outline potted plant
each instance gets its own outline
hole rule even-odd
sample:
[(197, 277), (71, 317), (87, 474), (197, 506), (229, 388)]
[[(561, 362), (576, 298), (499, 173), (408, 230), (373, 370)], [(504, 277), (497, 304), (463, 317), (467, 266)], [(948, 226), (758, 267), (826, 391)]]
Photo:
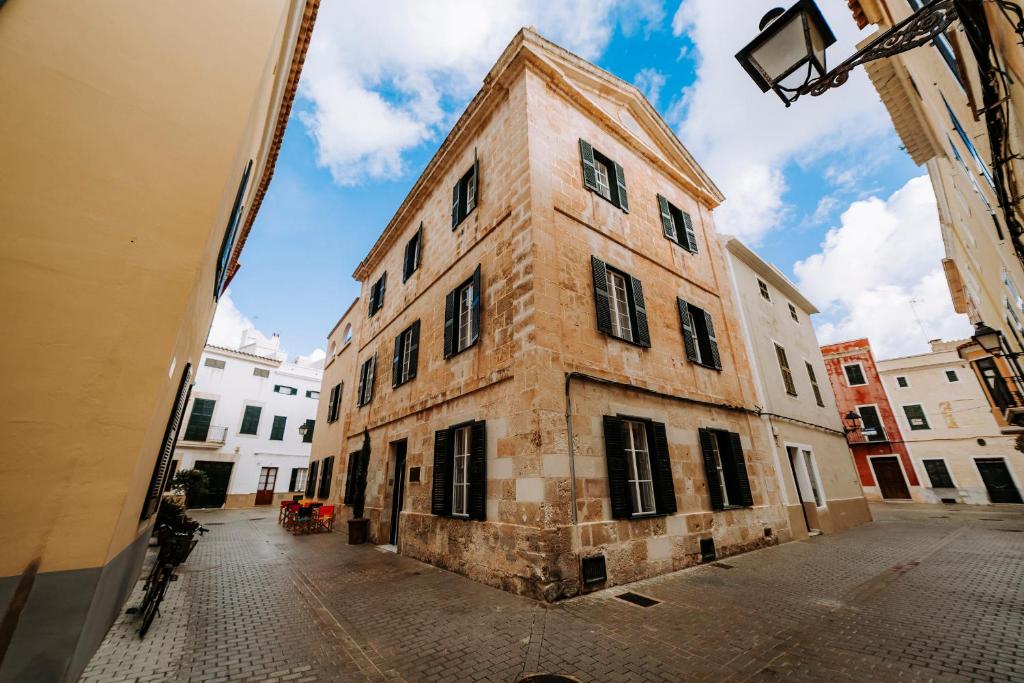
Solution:
[(195, 469), (184, 469), (176, 472), (171, 480), (170, 489), (175, 492), (184, 495), (186, 508), (193, 506), (197, 499), (207, 495), (209, 488), (209, 479), (205, 472)]

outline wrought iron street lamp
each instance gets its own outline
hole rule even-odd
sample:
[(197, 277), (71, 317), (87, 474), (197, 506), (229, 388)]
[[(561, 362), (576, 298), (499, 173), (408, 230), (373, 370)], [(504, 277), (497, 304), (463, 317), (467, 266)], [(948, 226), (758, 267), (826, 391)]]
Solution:
[(854, 411), (852, 409), (848, 414), (843, 417), (844, 431), (848, 434), (856, 432), (860, 429), (859, 423), (862, 419), (860, 415)]
[(308, 423), (302, 423), (298, 428), (298, 432), (302, 438), (305, 438), (309, 432), (309, 427)]
[(1002, 350), (1001, 333), (982, 322), (975, 324), (975, 331), (972, 337), (973, 341), (979, 345), (985, 352), (991, 355), (998, 355)]

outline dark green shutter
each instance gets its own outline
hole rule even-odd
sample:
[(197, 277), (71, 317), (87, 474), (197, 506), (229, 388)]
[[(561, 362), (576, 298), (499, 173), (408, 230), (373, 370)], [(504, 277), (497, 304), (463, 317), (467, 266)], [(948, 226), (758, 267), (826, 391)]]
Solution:
[(753, 501), (748, 476), (742, 449), (739, 434), (728, 432), (731, 454), (734, 466), (735, 485), (738, 493), (738, 500), (734, 502), (739, 505), (748, 506), (753, 506)]
[(617, 195), (618, 205), (624, 212), (628, 213), (629, 211), (626, 184), (623, 167), (616, 162), (612, 162), (615, 175), (615, 181), (617, 185)]
[(624, 444), (625, 421), (611, 416), (603, 416), (604, 431), (609, 493), (612, 517), (616, 519), (626, 519), (632, 517), (632, 508), (628, 486), (628, 466)]
[(247, 405), (245, 407), (241, 426), (239, 430), (241, 434), (254, 435), (258, 433), (259, 422), (261, 416), (262, 408), (258, 406)]
[(486, 520), (486, 428), (484, 420), (472, 424), (470, 428), (470, 451), (468, 473), (469, 488), (467, 506), (468, 518), (476, 520)]
[(461, 178), (457, 180), (453, 189), (452, 212), (452, 231), (456, 228), (460, 221), (459, 211), (460, 205), (460, 194)]
[(314, 497), (315, 489), (317, 481), (317, 477), (319, 461), (313, 461), (310, 465), (307, 475), (306, 489), (304, 493), (306, 498), (310, 499)]
[(185, 429), (184, 440), (189, 441), (205, 442), (207, 438), (216, 401), (207, 399), (196, 398), (193, 402), (192, 411)]
[(175, 400), (172, 406), (161, 444), (161, 448), (154, 463), (154, 467), (141, 511), (140, 519), (145, 520), (152, 516), (158, 509), (165, 487), (165, 483), (172, 458), (185, 408), (191, 391), (192, 367), (191, 363), (187, 363), (180, 378)]
[(685, 246), (694, 254), (698, 253), (698, 249), (696, 237), (691, 216), (687, 212), (682, 212), (683, 224), (683, 232), (686, 242)]
[(407, 243), (404, 251), (403, 268), (403, 283), (407, 281), (411, 273), (411, 257), (414, 247), (414, 243), (416, 238), (415, 234)]
[(612, 334), (612, 330), (608, 284), (607, 268), (605, 263), (593, 255), (591, 259), (593, 284), (594, 289), (598, 329), (605, 334)]
[(406, 335), (404, 331), (395, 338), (394, 347), (392, 371), (392, 388), (396, 387), (400, 384), (401, 378), (400, 379), (402, 348), (403, 337)]
[(677, 296), (677, 303), (680, 319), (685, 351), (687, 359), (694, 362), (698, 361), (697, 347), (689, 312), (689, 304), (683, 299)]
[(410, 338), (408, 342), (410, 346), (410, 361), (409, 378), (410, 380), (416, 377), (418, 368), (418, 350), (420, 331), (420, 320), (416, 320), (413, 324), (411, 330)]
[(657, 199), (662, 222), (664, 234), (670, 240), (678, 242), (679, 239), (674, 221), (670, 211), (668, 201), (662, 195), (658, 194)]
[(645, 304), (642, 285), (641, 281), (635, 277), (629, 276), (632, 295), (633, 310), (636, 329), (636, 343), (643, 347), (649, 348), (651, 344), (649, 333), (648, 319)]
[(652, 426), (654, 448), (652, 452), (652, 468), (654, 476), (654, 482), (656, 489), (656, 509), (659, 514), (674, 514), (677, 509), (666, 429), (665, 424), (654, 422)]
[(363, 399), (365, 386), (368, 363), (368, 361), (364, 361), (360, 368), (360, 377), (357, 392), (357, 406), (365, 405)]
[(479, 205), (480, 201), (479, 188), (479, 161), (476, 149), (474, 149), (474, 155), (473, 176), (472, 180), (473, 184), (474, 208)]
[(592, 146), (584, 140), (580, 138), (579, 143), (581, 158), (584, 184), (586, 188), (594, 191), (598, 191), (594, 152)]
[(296, 485), (299, 468), (292, 468), (291, 471), (288, 491), (291, 492), (296, 490)]
[(283, 440), (285, 432), (287, 417), (285, 416), (274, 416), (271, 431), (270, 440)]
[(373, 398), (375, 379), (376, 351), (368, 362), (368, 366), (366, 379), (368, 395), (365, 402), (367, 404), (371, 402)]
[(452, 443), (451, 434), (449, 429), (435, 431), (434, 458), (432, 480), (432, 492), (431, 511), (433, 515), (451, 516), (451, 483), (448, 478), (451, 468), (452, 450)]
[(349, 454), (346, 475), (346, 481), (345, 485), (343, 503), (347, 505), (351, 505), (354, 495), (354, 484), (359, 460), (362, 452), (357, 450)]
[(447, 295), (445, 304), (444, 343), (444, 357), (448, 358), (454, 355), (455, 339), (455, 307), (458, 287)]
[(327, 498), (330, 494), (332, 481), (334, 456), (331, 456), (324, 459), (321, 475), (318, 494), (318, 498)]
[(720, 355), (711, 314), (707, 310), (703, 311), (707, 333), (707, 340), (711, 357), (709, 361), (706, 358), (706, 362), (715, 368), (720, 370), (722, 368)]
[[(713, 431), (708, 429), (699, 429), (699, 437), (711, 506), (714, 511), (724, 509), (724, 498), (714, 459), (715, 435)], [(726, 458), (725, 454), (719, 453), (720, 458)]]
[(312, 443), (315, 429), (315, 419), (307, 419), (304, 424), (307, 429), (307, 433), (303, 436), (302, 441), (304, 443)]
[(471, 321), (471, 336), (470, 345), (475, 344), (479, 337), (481, 312), (481, 268), (479, 264), (475, 270), (472, 279), (473, 295)]

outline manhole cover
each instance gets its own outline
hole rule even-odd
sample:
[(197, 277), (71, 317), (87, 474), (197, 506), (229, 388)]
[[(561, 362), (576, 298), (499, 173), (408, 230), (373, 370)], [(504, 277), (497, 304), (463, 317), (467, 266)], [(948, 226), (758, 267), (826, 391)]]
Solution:
[(580, 679), (571, 676), (552, 674), (538, 673), (540, 674), (528, 674), (517, 679), (517, 683), (580, 683)]
[(710, 565), (711, 566), (723, 569), (731, 569), (735, 566), (722, 562), (715, 562)]
[(644, 607), (650, 607), (661, 603), (658, 600), (632, 592), (628, 592), (617, 595), (616, 597), (622, 600)]

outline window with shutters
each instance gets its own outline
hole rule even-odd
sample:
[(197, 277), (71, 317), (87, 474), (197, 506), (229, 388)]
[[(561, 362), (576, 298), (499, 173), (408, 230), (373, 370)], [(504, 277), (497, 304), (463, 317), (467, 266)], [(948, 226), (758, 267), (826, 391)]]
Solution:
[(640, 418), (621, 416), (603, 416), (608, 476), (608, 486), (613, 518), (624, 519), (661, 514), (672, 514), (676, 512), (675, 494), (665, 425)]
[(308, 390), (305, 393), (305, 397), (313, 399), (319, 399), (320, 391)]
[(349, 454), (346, 475), (345, 486), (343, 494), (343, 503), (350, 506), (353, 502), (355, 493), (355, 484), (358, 472), (359, 462), (362, 456), (362, 451), (355, 451)]
[(287, 395), (297, 395), (298, 389), (294, 387), (283, 385), (275, 385), (273, 391), (280, 394)]
[(292, 468), (291, 473), (289, 487), (289, 492), (305, 491), (308, 468)]
[(224, 369), (226, 366), (226, 362), (222, 360), (210, 358), (206, 358), (204, 362), (204, 366), (216, 369)]
[(926, 459), (921, 461), (928, 475), (932, 488), (956, 488), (951, 477), (945, 462), (943, 459)]
[(847, 378), (848, 386), (862, 386), (867, 384), (863, 366), (860, 362), (851, 363), (843, 365), (844, 372)]
[(419, 334), (420, 322), (418, 319), (408, 328), (399, 334), (395, 340), (392, 373), (392, 386), (397, 387), (413, 379), (417, 375)]
[(269, 370), (264, 368), (253, 368), (253, 375), (257, 377), (264, 378), (268, 378), (270, 374)]
[(386, 280), (387, 274), (385, 271), (381, 276), (371, 287), (369, 299), (368, 317), (372, 317), (382, 308), (384, 300), (386, 288)]
[(716, 370), (722, 370), (721, 358), (717, 343), (712, 317), (709, 312), (685, 301), (677, 296), (677, 304), (683, 336), (684, 347), (688, 360), (697, 364)]
[(189, 397), (192, 385), (192, 366), (189, 362), (183, 370), (176, 393), (176, 397), (172, 405), (159, 451), (155, 460), (149, 484), (147, 488), (140, 515), (140, 520), (147, 520), (155, 513), (159, 506), (165, 486), (180, 426)]
[(900, 388), (909, 388), (909, 379), (905, 376), (897, 376), (896, 379), (897, 386)]
[(774, 343), (778, 363), (782, 376), (786, 393), (793, 396), (797, 396), (794, 380), (785, 349), (777, 343)]
[[(481, 269), (478, 265), (472, 276), (449, 293), (446, 298), (445, 311), (444, 346), (444, 357), (448, 358), (458, 354), (475, 345), (479, 338), (481, 303)], [(412, 358), (413, 372), (415, 373), (416, 359)], [(417, 345), (418, 343), (418, 326), (417, 328)]]
[(887, 436), (881, 420), (878, 408), (874, 405), (863, 405), (856, 407), (856, 412), (861, 416), (862, 424), (861, 431), (867, 441), (887, 441)]
[(691, 216), (671, 203), (663, 196), (659, 194), (657, 198), (663, 229), (665, 237), (692, 253), (697, 253), (698, 249)]
[(317, 480), (318, 470), (320, 462), (318, 461), (314, 461), (310, 463), (310, 465), (306, 485), (304, 491), (305, 497), (308, 499), (312, 499), (317, 491), (315, 491)]
[(821, 407), (824, 407), (823, 397), (819, 387), (813, 367), (810, 362), (805, 361), (805, 365), (808, 376), (816, 404)]
[(214, 298), (218, 300), (226, 284), (231, 255), (235, 245), (243, 210), (243, 201), (248, 185), (253, 163), (250, 159), (244, 169), (236, 194), (216, 264), (214, 290)]
[(419, 267), (422, 236), (422, 223), (419, 229), (406, 244), (403, 265), (403, 282), (406, 282)]
[(321, 467), (320, 478), (317, 497), (322, 499), (329, 497), (331, 489), (333, 471), (334, 455), (323, 459)]
[(800, 322), (799, 317), (797, 311), (795, 307), (792, 303), (788, 303), (788, 309), (792, 320), (798, 323)]
[(327, 416), (328, 423), (336, 422), (339, 419), (342, 383), (337, 383), (331, 390), (329, 397)]
[(628, 201), (625, 176), (622, 166), (613, 161), (597, 150), (589, 143), (580, 138), (579, 143), (583, 173), (584, 186), (619, 208), (628, 214)]
[(902, 406), (907, 422), (911, 430), (915, 431), (920, 430), (929, 430), (930, 428), (925, 412), (921, 404), (908, 404)]
[(435, 432), (435, 442), (431, 512), (436, 515), (481, 520), (486, 519), (486, 427), (483, 421), (457, 425)]
[(736, 507), (746, 507), (754, 505), (739, 434), (717, 429), (699, 429), (699, 436), (710, 500), (712, 509), (718, 510)]
[(770, 302), (771, 300), (770, 292), (767, 284), (762, 280), (758, 278), (757, 281), (759, 289), (760, 294), (763, 299)]
[(284, 440), (285, 429), (287, 420), (287, 416), (274, 416), (270, 438), (270, 440), (277, 440), (279, 441)]
[(245, 435), (257, 435), (262, 409), (260, 406), (246, 405), (244, 409), (241, 425), (238, 433)]
[(455, 185), (453, 189), (452, 216), (452, 231), (475, 209), (478, 202), (479, 178), (479, 160), (475, 157), (473, 166), (463, 175)]
[(945, 374), (948, 383), (954, 383), (960, 381), (956, 370), (950, 370), (946, 370)]
[(592, 257), (592, 273), (596, 304), (598, 329), (605, 334), (642, 347), (650, 347), (650, 340), (647, 315), (642, 286), (640, 280), (620, 270), (613, 268), (596, 257)]
[(216, 402), (217, 401), (209, 399), (196, 398), (193, 403), (192, 410), (182, 439), (187, 441), (206, 442)]
[(360, 373), (360, 377), (357, 395), (357, 406), (362, 407), (372, 402), (375, 376), (376, 353), (361, 364)]

